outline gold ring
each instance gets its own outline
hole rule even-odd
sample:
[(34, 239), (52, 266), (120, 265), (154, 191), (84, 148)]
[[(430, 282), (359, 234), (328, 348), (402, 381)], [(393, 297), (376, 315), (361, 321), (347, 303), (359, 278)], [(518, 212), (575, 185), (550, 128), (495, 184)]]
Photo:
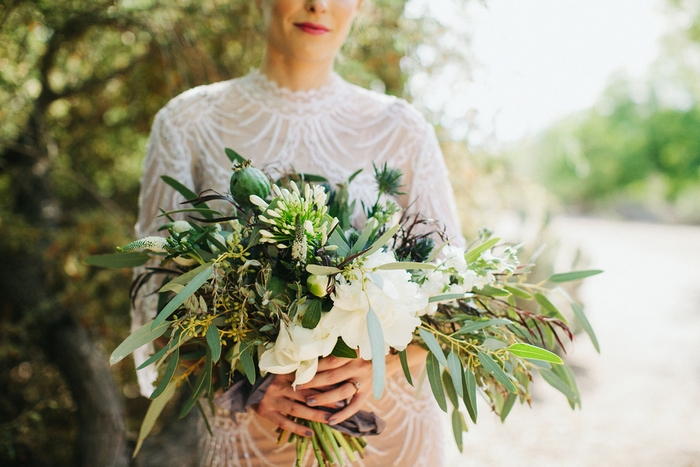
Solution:
[(356, 395), (359, 391), (361, 386), (360, 382), (354, 381), (350, 381), (355, 387), (356, 391)]

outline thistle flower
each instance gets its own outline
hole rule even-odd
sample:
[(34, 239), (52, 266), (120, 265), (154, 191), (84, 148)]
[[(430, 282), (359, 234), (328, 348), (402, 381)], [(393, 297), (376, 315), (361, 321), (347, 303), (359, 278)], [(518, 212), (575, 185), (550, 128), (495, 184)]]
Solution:
[(397, 168), (388, 168), (386, 162), (379, 169), (373, 162), (375, 177), (380, 195), (385, 194), (392, 196), (398, 196), (406, 193), (400, 191), (403, 185), (401, 184), (403, 174), (401, 170)]

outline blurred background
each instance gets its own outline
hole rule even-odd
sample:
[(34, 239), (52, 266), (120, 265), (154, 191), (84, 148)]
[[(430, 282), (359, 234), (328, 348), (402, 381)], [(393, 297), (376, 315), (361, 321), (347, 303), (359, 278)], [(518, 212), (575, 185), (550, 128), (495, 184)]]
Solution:
[[(436, 126), (451, 173), (466, 237), (472, 237), (485, 225), (529, 252), (546, 243), (537, 274), (587, 267), (606, 270), (576, 289), (600, 341), (600, 355), (582, 332), (566, 356), (578, 375), (584, 409), (572, 412), (563, 396), (545, 384), (536, 384), (533, 407), (515, 406), (505, 423), (481, 405), (478, 423), (465, 436), (463, 454), (458, 453), (449, 434), (444, 443), (453, 466), (700, 466), (700, 126), (700, 0), (487, 0), (366, 0), (336, 70), (350, 82), (411, 100)], [(241, 76), (260, 63), (259, 15), (250, 0), (1, 0), (0, 5), (0, 413), (0, 464), (10, 466), (191, 465), (192, 430), (184, 423), (156, 431), (135, 461), (129, 458), (148, 401), (139, 396), (131, 361), (109, 368), (107, 355), (128, 334), (130, 272), (93, 269), (81, 263), (87, 255), (111, 251), (132, 239), (141, 164), (153, 116), (170, 98), (194, 86)]]

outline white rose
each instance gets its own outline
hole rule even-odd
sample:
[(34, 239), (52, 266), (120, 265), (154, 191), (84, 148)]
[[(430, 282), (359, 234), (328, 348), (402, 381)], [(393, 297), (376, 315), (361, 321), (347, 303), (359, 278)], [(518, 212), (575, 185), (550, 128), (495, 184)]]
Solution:
[(377, 266), (395, 261), (394, 253), (377, 252), (366, 259), (362, 268), (356, 271), (357, 279), (350, 282), (341, 277), (337, 282), (333, 296), (334, 306), (328, 314), (326, 324), (332, 328), (334, 332), (340, 335), (348, 346), (360, 350), (360, 356), (368, 361), (372, 355), (367, 324), (367, 314), (371, 305), (378, 318), (382, 329), (385, 342), (384, 354), (388, 353), (391, 347), (401, 351), (411, 342), (414, 330), (421, 323), (416, 314), (428, 305), (428, 297), (422, 292), (417, 284), (411, 281), (411, 275), (403, 270), (372, 270)]
[(277, 339), (273, 346), (267, 350), (261, 355), (259, 365), (261, 371), (277, 374), (296, 372), (293, 387), (310, 381), (316, 373), (318, 365), (318, 358), (328, 356), (336, 345), (338, 335), (332, 333), (324, 321), (327, 315), (325, 315), (314, 329), (306, 329), (300, 324), (294, 323), (288, 326), (283, 322)]

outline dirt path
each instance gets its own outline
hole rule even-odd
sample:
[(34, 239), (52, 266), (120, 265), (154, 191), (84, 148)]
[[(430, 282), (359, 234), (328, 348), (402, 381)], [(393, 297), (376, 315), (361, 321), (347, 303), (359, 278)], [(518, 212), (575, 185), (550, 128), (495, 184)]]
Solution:
[(479, 422), (465, 437), (465, 453), (460, 457), (449, 438), (450, 466), (510, 467), (525, 466), (642, 466), (685, 467), (700, 466), (700, 228), (617, 222), (594, 219), (564, 218), (555, 222), (556, 229), (573, 245), (578, 243), (588, 254), (592, 268), (605, 269), (605, 274), (588, 280), (581, 289), (588, 315), (600, 340), (602, 353), (598, 356), (586, 336), (580, 336), (568, 361), (580, 369), (579, 383), (582, 394), (583, 410), (572, 412), (563, 396), (540, 381), (532, 408), (516, 405), (504, 425), (482, 404)]

